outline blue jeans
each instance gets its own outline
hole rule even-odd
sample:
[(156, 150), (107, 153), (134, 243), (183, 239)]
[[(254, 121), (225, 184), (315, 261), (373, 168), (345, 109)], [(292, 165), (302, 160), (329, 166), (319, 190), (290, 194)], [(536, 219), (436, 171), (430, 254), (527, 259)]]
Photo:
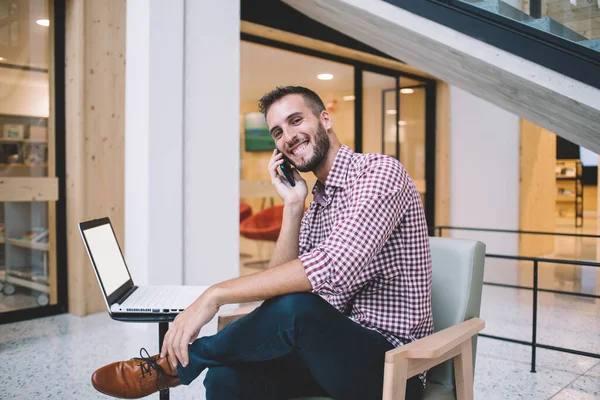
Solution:
[[(283, 400), (301, 396), (328, 396), (338, 400), (367, 399), (382, 399), (384, 354), (394, 347), (379, 333), (362, 327), (344, 315), (319, 296), (311, 293), (296, 293), (269, 299), (251, 313), (228, 325), (215, 335), (199, 338), (189, 345), (189, 363), (187, 367), (178, 366), (179, 377), (183, 384), (190, 384), (205, 368), (209, 368), (205, 381), (207, 400), (253, 399), (268, 400)], [(417, 399), (421, 397), (423, 388), (418, 376), (407, 382), (407, 399)]]

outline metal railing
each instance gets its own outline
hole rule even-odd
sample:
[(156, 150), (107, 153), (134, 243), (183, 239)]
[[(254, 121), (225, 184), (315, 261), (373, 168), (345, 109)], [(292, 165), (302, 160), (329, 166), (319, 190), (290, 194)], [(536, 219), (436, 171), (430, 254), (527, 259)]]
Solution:
[[(549, 289), (539, 289), (538, 282), (539, 263), (546, 263), (585, 266), (599, 268), (600, 263), (584, 261), (536, 257), (518, 256), (495, 254), (486, 254), (486, 257), (491, 258), (521, 261), (529, 261), (533, 263), (533, 286), (514, 285), (491, 282), (483, 282), (484, 285), (501, 287), (524, 290), (529, 290), (533, 292), (533, 306), (531, 342), (487, 334), (479, 334), (479, 336), (518, 344), (531, 346), (532, 350), (531, 359), (531, 372), (536, 372), (536, 349), (540, 348), (600, 359), (600, 354), (562, 347), (555, 346), (539, 343), (537, 339), (538, 303), (538, 292), (552, 293), (577, 297), (582, 297), (600, 299), (598, 295), (555, 290)], [(459, 230), (477, 232), (485, 232), (540, 235), (563, 236), (571, 237), (600, 239), (600, 235), (576, 234), (535, 231), (525, 231), (481, 228), (442, 226), (436, 226), (433, 231), (439, 235), (436, 236), (442, 236), (443, 230)]]

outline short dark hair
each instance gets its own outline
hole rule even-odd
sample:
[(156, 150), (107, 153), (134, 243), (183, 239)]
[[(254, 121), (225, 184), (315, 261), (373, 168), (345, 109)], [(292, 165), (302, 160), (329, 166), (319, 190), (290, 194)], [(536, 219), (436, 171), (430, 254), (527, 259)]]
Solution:
[(306, 105), (311, 108), (313, 114), (317, 117), (319, 117), (322, 111), (326, 109), (324, 104), (320, 97), (313, 91), (305, 87), (297, 86), (286, 86), (282, 87), (279, 87), (265, 94), (259, 101), (259, 110), (264, 114), (265, 118), (271, 105), (285, 96), (292, 94), (300, 94), (303, 98)]

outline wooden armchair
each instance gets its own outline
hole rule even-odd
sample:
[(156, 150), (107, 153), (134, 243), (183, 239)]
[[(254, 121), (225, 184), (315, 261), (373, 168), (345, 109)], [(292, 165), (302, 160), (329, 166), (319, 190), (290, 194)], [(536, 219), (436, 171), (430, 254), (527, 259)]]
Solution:
[[(484, 327), (484, 321), (478, 318), (480, 310), (485, 254), (485, 247), (484, 243), (468, 240), (432, 237), (430, 241), (433, 264), (432, 303), (435, 333), (429, 336), (387, 352), (385, 360), (383, 400), (405, 400), (406, 380), (428, 369), (427, 386), (423, 400), (473, 400), (473, 374), (475, 362), (477, 335)], [(249, 313), (256, 305), (241, 307), (229, 314), (219, 316), (218, 323), (219, 330), (229, 323)]]

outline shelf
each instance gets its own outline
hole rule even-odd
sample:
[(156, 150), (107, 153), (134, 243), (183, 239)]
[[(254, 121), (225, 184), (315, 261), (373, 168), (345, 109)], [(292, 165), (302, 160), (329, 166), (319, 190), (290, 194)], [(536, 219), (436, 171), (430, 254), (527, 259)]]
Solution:
[(39, 282), (27, 279), (16, 277), (6, 273), (5, 281), (7, 282), (34, 290), (47, 294), (50, 292), (48, 283)]
[(24, 143), (39, 144), (47, 144), (48, 142), (48, 140), (46, 139), (24, 139), (23, 141)]
[(47, 164), (36, 165), (19, 163), (8, 164), (6, 163), (0, 163), (0, 167), (7, 167), (26, 168), (46, 168), (47, 166)]
[(43, 251), (49, 251), (49, 244), (47, 243), (34, 243), (26, 240), (14, 239), (8, 238), (10, 239), (6, 239), (7, 243), (18, 247), (29, 248), (34, 250)]
[(32, 143), (47, 144), (49, 140), (43, 139), (30, 139), (10, 138), (0, 138), (0, 143)]
[[(575, 227), (579, 228), (583, 226), (583, 195), (582, 168), (580, 160), (575, 159), (573, 160), (557, 160), (555, 171), (556, 184), (559, 189), (555, 200), (559, 215), (563, 215), (565, 209), (575, 209), (574, 217)], [(559, 193), (569, 193), (573, 193), (570, 195)]]
[(557, 202), (564, 203), (571, 203), (575, 204), (576, 196), (557, 196), (556, 199)]

